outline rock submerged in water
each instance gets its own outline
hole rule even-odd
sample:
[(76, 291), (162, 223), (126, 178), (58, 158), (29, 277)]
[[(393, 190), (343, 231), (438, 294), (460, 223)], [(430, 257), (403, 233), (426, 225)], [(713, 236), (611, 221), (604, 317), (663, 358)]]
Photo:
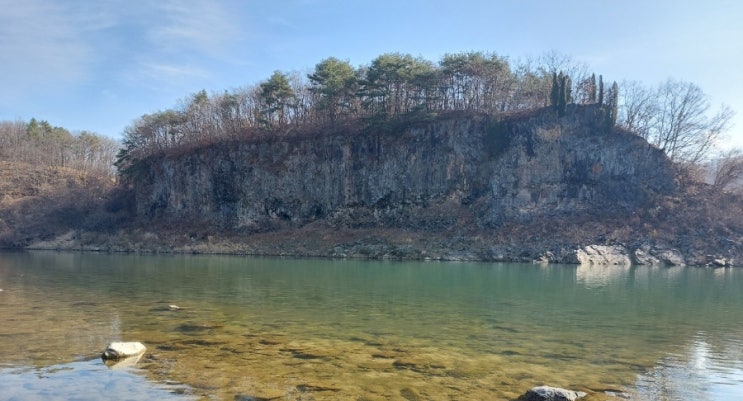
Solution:
[(575, 391), (549, 386), (538, 386), (527, 391), (520, 399), (523, 401), (574, 401), (584, 397), (587, 395), (585, 392)]
[(116, 360), (135, 356), (139, 356), (146, 351), (146, 347), (141, 342), (111, 342), (102, 353), (101, 358), (104, 360)]

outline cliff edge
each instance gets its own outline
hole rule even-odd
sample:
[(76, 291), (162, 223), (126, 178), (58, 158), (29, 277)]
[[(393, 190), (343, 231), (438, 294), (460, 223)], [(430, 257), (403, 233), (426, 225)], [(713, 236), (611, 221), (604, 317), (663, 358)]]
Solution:
[(497, 121), (485, 115), (467, 114), (438, 119), (397, 130), (374, 128), (324, 135), (271, 138), (267, 140), (224, 142), (186, 153), (149, 159), (135, 182), (137, 215), (148, 218), (186, 220), (216, 225), (224, 229), (256, 233), (284, 226), (299, 227), (319, 219), (333, 226), (357, 228), (394, 228), (440, 231), (468, 223), (482, 229), (493, 229), (505, 222), (528, 222), (538, 218), (579, 214), (614, 215), (648, 207), (661, 196), (673, 194), (677, 188), (673, 166), (663, 153), (631, 133), (601, 129), (599, 107), (577, 105), (567, 116), (559, 118), (550, 108)]

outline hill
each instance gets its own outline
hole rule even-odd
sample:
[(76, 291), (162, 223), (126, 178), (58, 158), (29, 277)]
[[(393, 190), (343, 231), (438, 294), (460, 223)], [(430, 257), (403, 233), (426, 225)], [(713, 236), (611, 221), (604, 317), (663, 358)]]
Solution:
[[(123, 217), (117, 214), (121, 209), (115, 200), (119, 193), (116, 189), (115, 181), (110, 175), (88, 172), (71, 168), (4, 160), (0, 160), (0, 248), (23, 248), (35, 243), (52, 240), (65, 235), (79, 237), (83, 231), (105, 232), (114, 225), (121, 223)], [(132, 215), (127, 214), (124, 220)]]
[(740, 257), (743, 228), (740, 199), (686, 179), (663, 153), (632, 133), (606, 127), (599, 105), (572, 105), (564, 117), (549, 108), (498, 118), (479, 113), (458, 113), (420, 120), (398, 120), (395, 124), (358, 126), (289, 135), (224, 141), (150, 156), (138, 163), (130, 180), (140, 227), (148, 226), (147, 240), (132, 240), (145, 248), (164, 251), (213, 252), (307, 256), (490, 260), (577, 262), (585, 247), (598, 244), (599, 253), (619, 251), (619, 261), (660, 264), (731, 264)]
[(619, 263), (718, 265), (734, 265), (743, 258), (743, 202), (740, 197), (694, 181), (680, 173), (663, 153), (632, 133), (606, 127), (598, 106), (573, 104), (563, 117), (550, 108), (496, 118), (482, 113), (452, 113), (422, 118), (403, 118), (381, 124), (361, 124), (276, 136), (229, 139), (154, 154), (134, 164), (124, 185), (117, 185), (110, 176), (57, 166), (43, 166), (16, 161), (0, 161), (0, 246), (8, 248), (75, 249), (114, 251), (177, 252), (408, 259)]

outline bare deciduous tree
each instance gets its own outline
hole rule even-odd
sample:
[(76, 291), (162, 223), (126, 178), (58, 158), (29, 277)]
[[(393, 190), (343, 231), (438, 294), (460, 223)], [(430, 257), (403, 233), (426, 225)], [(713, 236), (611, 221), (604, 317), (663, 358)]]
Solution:
[(666, 153), (671, 160), (681, 165), (698, 164), (708, 157), (715, 144), (729, 127), (731, 119), (734, 114), (730, 108), (723, 106), (714, 114), (710, 114), (711, 105), (705, 93), (693, 83), (669, 79), (654, 89), (649, 89), (636, 82), (625, 83), (622, 93), (620, 125), (635, 132)]
[(619, 124), (625, 128), (639, 135), (647, 140), (650, 134), (651, 125), (656, 112), (657, 105), (655, 101), (655, 93), (649, 88), (638, 81), (622, 81), (621, 86)]
[(718, 190), (725, 190), (730, 189), (737, 184), (738, 188), (742, 185), (741, 181), (743, 178), (743, 152), (739, 149), (732, 149), (722, 153), (719, 158), (715, 161), (714, 168), (713, 187)]
[(0, 159), (5, 160), (55, 167), (67, 167), (91, 173), (111, 175), (115, 173), (113, 166), (114, 159), (119, 147), (119, 143), (109, 138), (87, 131), (72, 133), (61, 127), (56, 127), (44, 120), (33, 119), (29, 122), (18, 121), (12, 122), (0, 122)]
[(659, 87), (658, 94), (659, 101), (656, 120), (654, 126), (653, 143), (667, 153), (672, 160), (682, 163), (697, 164), (706, 157), (716, 141), (728, 127), (733, 114), (732, 110), (724, 106), (715, 114), (709, 117), (710, 104), (704, 92), (696, 85), (692, 83), (673, 80), (669, 79)]

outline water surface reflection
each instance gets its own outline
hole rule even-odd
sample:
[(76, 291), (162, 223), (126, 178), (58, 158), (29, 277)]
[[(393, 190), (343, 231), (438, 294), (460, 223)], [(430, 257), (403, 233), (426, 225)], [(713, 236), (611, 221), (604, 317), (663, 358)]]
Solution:
[[(462, 263), (401, 263), (194, 256), (153, 256), (58, 253), (0, 253), (0, 367), (0, 382), (25, 387), (18, 372), (53, 370), (40, 375), (45, 383), (67, 364), (95, 376), (102, 374), (98, 365), (88, 365), (110, 340), (142, 341), (149, 350), (132, 372), (147, 376), (152, 383), (184, 383), (190, 396), (227, 400), (257, 398), (346, 400), (351, 399), (513, 399), (533, 385), (549, 384), (589, 392), (594, 399), (604, 399), (604, 389), (627, 393), (638, 399), (719, 399), (719, 395), (741, 395), (740, 369), (743, 313), (743, 275), (740, 270), (680, 268), (548, 266)], [(177, 304), (183, 309), (170, 311), (168, 304)]]

